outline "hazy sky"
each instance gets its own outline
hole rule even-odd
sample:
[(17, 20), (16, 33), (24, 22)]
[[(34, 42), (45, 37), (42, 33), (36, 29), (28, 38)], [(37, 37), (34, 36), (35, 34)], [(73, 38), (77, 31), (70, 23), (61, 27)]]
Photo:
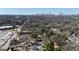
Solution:
[(60, 14), (60, 12), (64, 13), (65, 14), (79, 14), (79, 8), (0, 8), (0, 14), (10, 14), (14, 15), (12, 14), (20, 15), (24, 15), (37, 14), (46, 14), (44, 13), (48, 14), (50, 13), (53, 14)]

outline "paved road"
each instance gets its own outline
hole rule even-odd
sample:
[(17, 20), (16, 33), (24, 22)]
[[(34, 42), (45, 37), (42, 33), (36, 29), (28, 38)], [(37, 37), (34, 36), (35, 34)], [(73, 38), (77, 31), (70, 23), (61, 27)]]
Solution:
[(4, 41), (4, 42), (0, 48), (0, 50), (7, 50), (9, 46), (11, 40), (15, 38), (16, 37), (16, 33), (12, 33), (10, 38), (8, 39), (6, 40), (8, 41)]

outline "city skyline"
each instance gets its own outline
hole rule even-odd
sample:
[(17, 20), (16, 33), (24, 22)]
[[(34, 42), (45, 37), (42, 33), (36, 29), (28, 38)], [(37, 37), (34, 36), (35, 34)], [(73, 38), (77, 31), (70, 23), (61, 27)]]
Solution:
[(61, 13), (68, 15), (73, 14), (79, 14), (79, 8), (0, 8), (0, 15), (26, 15), (39, 14), (56, 14), (57, 15)]

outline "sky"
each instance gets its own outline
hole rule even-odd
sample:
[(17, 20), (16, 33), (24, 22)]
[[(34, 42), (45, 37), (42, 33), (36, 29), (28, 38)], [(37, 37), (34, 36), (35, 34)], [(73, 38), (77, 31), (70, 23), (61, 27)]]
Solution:
[(50, 14), (48, 13), (53, 14), (60, 14), (60, 12), (64, 14), (79, 14), (79, 8), (0, 8), (0, 15), (27, 15), (40, 14)]

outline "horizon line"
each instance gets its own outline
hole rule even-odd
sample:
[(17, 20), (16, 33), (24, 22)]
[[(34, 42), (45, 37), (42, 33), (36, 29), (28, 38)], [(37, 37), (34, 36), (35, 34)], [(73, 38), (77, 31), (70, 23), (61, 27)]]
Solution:
[(79, 15), (79, 13), (77, 14), (68, 14), (62, 13), (60, 14), (59, 12), (59, 14), (47, 13), (40, 13), (42, 14), (38, 13), (36, 14), (0, 14), (1, 15)]

